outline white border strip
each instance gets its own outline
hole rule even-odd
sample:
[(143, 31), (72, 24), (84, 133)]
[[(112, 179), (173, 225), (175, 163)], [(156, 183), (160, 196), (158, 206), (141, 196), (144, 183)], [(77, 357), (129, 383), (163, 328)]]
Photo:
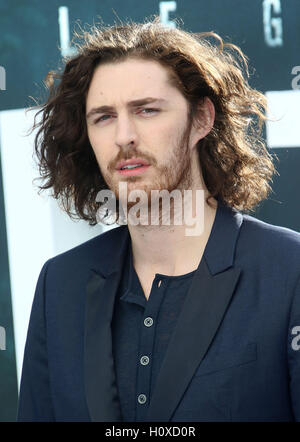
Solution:
[(300, 90), (288, 90), (284, 91), (269, 91), (265, 93), (268, 101), (269, 113), (267, 116), (278, 121), (267, 121), (266, 127), (267, 143), (270, 148), (300, 147)]
[(101, 233), (104, 229), (101, 224), (91, 227), (84, 221), (74, 222), (63, 212), (59, 208), (56, 200), (49, 197), (46, 191), (38, 195), (37, 182), (34, 186), (32, 180), (39, 176), (37, 168), (32, 160), (34, 132), (29, 136), (24, 136), (33, 122), (34, 112), (30, 112), (26, 115), (23, 109), (0, 112), (0, 141), (2, 169), (9, 263), (14, 327), (18, 383), (19, 387), (27, 331), (33, 297), (38, 277), (43, 264), (47, 259), (78, 245)]

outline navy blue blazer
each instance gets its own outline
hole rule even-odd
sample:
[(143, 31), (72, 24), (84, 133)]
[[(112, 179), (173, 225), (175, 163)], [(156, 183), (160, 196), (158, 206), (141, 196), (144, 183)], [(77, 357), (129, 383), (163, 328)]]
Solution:
[[(186, 298), (168, 347), (150, 402), (146, 421), (300, 421), (300, 234), (292, 230), (266, 223), (227, 207), (219, 203), (210, 237)], [(99, 235), (77, 247), (48, 260), (43, 266), (38, 280), (32, 308), (24, 355), (17, 421), (121, 421), (121, 415), (112, 350), (111, 322), (114, 303), (120, 281), (127, 248), (130, 237), (127, 225), (123, 225)]]

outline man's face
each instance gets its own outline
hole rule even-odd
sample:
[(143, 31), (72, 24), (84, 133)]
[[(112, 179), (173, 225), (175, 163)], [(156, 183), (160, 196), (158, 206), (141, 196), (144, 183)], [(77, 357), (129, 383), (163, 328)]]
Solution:
[[(102, 174), (110, 190), (115, 193), (117, 200), (119, 199), (118, 185), (120, 181), (127, 182), (127, 192), (137, 189), (146, 191), (149, 200), (151, 190), (160, 190), (165, 189), (170, 192), (175, 189), (181, 190), (191, 188), (193, 180), (191, 162), (193, 150), (191, 148), (198, 140), (188, 128), (188, 103), (179, 91), (168, 83), (168, 71), (156, 61), (136, 59), (128, 59), (117, 63), (108, 63), (98, 66), (94, 73), (87, 96), (86, 107), (88, 136), (98, 162)], [(117, 166), (120, 161), (134, 158), (142, 159), (149, 166), (128, 170), (124, 172), (120, 171)], [(146, 104), (130, 105), (129, 102), (146, 98), (150, 96), (159, 100)], [(110, 106), (111, 110), (102, 110), (91, 114), (91, 110), (103, 106)]]

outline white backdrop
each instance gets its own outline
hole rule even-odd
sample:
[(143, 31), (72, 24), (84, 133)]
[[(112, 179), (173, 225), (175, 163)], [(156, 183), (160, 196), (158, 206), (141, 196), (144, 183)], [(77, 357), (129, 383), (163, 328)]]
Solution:
[(104, 231), (117, 226), (106, 227), (99, 224), (93, 227), (89, 226), (87, 222), (81, 221), (73, 221), (59, 208), (57, 201), (47, 195), (47, 190), (38, 195), (37, 181), (34, 185), (32, 180), (39, 176), (37, 168), (32, 157), (34, 132), (30, 136), (26, 136), (27, 129), (32, 126), (35, 112), (31, 111), (26, 115), (24, 109), (0, 111), (0, 141), (4, 197), (11, 290), (15, 340), (18, 387), (20, 383), (20, 378), (27, 331), (33, 297), (38, 276), (43, 264), (47, 259), (78, 245)]

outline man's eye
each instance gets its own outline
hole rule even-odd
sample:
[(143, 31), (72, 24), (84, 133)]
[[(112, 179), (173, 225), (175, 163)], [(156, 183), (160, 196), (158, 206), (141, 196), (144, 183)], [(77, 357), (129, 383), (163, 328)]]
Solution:
[(110, 115), (104, 115), (100, 117), (94, 121), (95, 124), (100, 121), (106, 121), (104, 120), (103, 119), (103, 118), (108, 116)]
[[(143, 110), (142, 108), (140, 112), (147, 111), (146, 114), (156, 112), (160, 111), (158, 110), (160, 109), (148, 108), (144, 108)], [(94, 123), (95, 124), (101, 121), (106, 121), (105, 117), (109, 117), (112, 115), (107, 114), (105, 115), (104, 115), (95, 120)]]
[(146, 108), (142, 110), (142, 111), (146, 110), (144, 111), (149, 111), (154, 112), (158, 111), (158, 109), (148, 108)]

